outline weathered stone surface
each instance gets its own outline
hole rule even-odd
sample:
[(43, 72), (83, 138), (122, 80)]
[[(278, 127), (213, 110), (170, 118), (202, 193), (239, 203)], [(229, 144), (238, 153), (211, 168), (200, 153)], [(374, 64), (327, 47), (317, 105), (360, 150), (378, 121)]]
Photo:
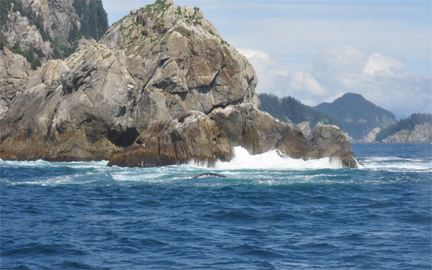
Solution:
[(316, 157), (317, 158), (329, 157), (333, 159), (340, 159), (343, 166), (353, 168), (357, 168), (358, 161), (354, 158), (354, 154), (351, 148), (349, 143), (346, 138), (342, 133), (339, 127), (331, 125), (323, 125), (321, 126), (317, 126), (311, 133), (308, 138), (312, 146), (319, 149), (318, 150)]
[(330, 156), (338, 150), (342, 149), (348, 151), (352, 154), (352, 150), (348, 142), (345, 137), (342, 133), (339, 127), (332, 125), (324, 125), (315, 127), (309, 136), (309, 140), (313, 146), (317, 146), (322, 149), (321, 156), (326, 157)]
[[(1, 142), (0, 150), (3, 159), (35, 159), (58, 160), (88, 160), (109, 159), (113, 153), (132, 143), (139, 134), (135, 127), (130, 128), (125, 124), (120, 123), (121, 111), (128, 98), (128, 85), (133, 84), (133, 80), (125, 68), (125, 57), (120, 51), (114, 52), (102, 45), (97, 45), (73, 55), (64, 61), (58, 60), (50, 60), (28, 78), (27, 89), (14, 100), (2, 119)], [(105, 155), (97, 144), (101, 139), (109, 141), (113, 146), (107, 147)]]
[[(49, 61), (28, 78), (26, 90), (11, 103), (2, 120), (1, 140), (0, 151), (3, 159), (89, 160), (108, 159), (115, 153), (132, 144), (138, 135), (149, 127), (151, 121), (169, 121), (179, 118), (188, 111), (196, 110), (207, 114), (216, 108), (245, 103), (259, 106), (259, 100), (254, 92), (257, 82), (256, 73), (248, 60), (222, 39), (211, 23), (204, 19), (201, 11), (197, 8), (177, 7), (167, 2), (140, 9), (113, 25), (102, 39), (102, 44), (96, 44), (74, 54), (63, 61)], [(110, 146), (105, 154), (95, 144), (101, 141)], [(20, 153), (19, 157), (13, 153)]]
[(150, 127), (139, 136), (132, 145), (126, 148), (124, 152), (116, 155), (109, 160), (109, 166), (138, 167), (163, 166), (166, 165), (183, 164), (192, 161), (202, 164), (213, 165), (216, 160), (227, 161), (232, 160), (233, 154), (231, 144), (223, 131), (219, 130), (215, 122), (203, 113), (196, 111), (189, 111), (178, 120), (166, 121), (159, 121), (152, 123)]
[[(244, 56), (240, 54), (223, 39), (213, 25), (205, 19), (199, 8), (178, 7), (169, 2), (161, 4), (153, 4), (140, 9), (113, 25), (102, 38), (100, 42), (113, 49), (123, 49), (128, 58), (127, 68), (136, 80), (136, 87), (159, 96), (161, 109), (170, 113), (173, 118), (177, 118), (189, 110), (197, 110), (209, 114), (216, 106), (223, 107), (231, 104), (248, 103), (253, 103), (258, 106), (259, 101), (255, 93), (255, 88), (258, 83), (256, 74), (252, 66)], [(135, 99), (142, 98), (136, 95)]]
[(229, 106), (222, 108), (218, 108), (209, 114), (210, 118), (216, 122), (221, 129), (225, 131), (230, 141), (233, 146), (241, 146), (247, 150), (251, 154), (258, 154), (263, 153), (271, 149), (287, 132), (291, 130), (290, 126), (286, 123), (281, 122), (267, 113), (259, 110), (251, 104), (240, 104), (242, 105)]
[(319, 154), (319, 150), (313, 147), (301, 130), (297, 129), (289, 131), (281, 140), (279, 140), (273, 148), (280, 150), (282, 154), (286, 155), (292, 158), (298, 159), (302, 158), (305, 159), (316, 158)]
[(8, 43), (12, 46), (18, 44), (22, 50), (29, 50), (31, 47), (36, 50), (40, 53), (42, 57), (46, 57), (50, 53), (51, 49), (48, 42), (44, 42), (40, 33), (36, 26), (31, 23), (27, 17), (21, 15), (19, 11), (15, 12), (11, 12), (8, 19), (7, 24), (7, 31), (4, 32), (4, 36), (6, 37)]
[(27, 61), (23, 56), (14, 53), (4, 46), (0, 53), (0, 121), (8, 109), (12, 101), (15, 97), (23, 92), (27, 82), (27, 77), (33, 73)]
[(296, 125), (299, 130), (307, 137), (311, 132), (312, 131), (310, 127), (310, 123), (309, 121), (305, 121), (305, 122), (300, 123)]
[(305, 160), (312, 159), (316, 159), (328, 157), (332, 160), (340, 161), (344, 167), (357, 168), (359, 163), (355, 158), (352, 150), (344, 134), (340, 132), (340, 127), (328, 125), (322, 125), (314, 128), (308, 140), (301, 131), (297, 129), (289, 132), (276, 144), (274, 148), (279, 150), (281, 154), (297, 159), (301, 158)]

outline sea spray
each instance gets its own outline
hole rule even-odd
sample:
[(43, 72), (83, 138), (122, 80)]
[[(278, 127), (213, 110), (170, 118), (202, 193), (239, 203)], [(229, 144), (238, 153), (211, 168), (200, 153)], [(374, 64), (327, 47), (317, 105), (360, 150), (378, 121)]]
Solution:
[(286, 170), (327, 169), (339, 169), (343, 167), (339, 159), (330, 160), (330, 158), (326, 158), (311, 160), (295, 159), (282, 155), (276, 150), (271, 150), (262, 154), (254, 155), (249, 154), (247, 150), (241, 147), (234, 147), (234, 158), (229, 162), (217, 162), (215, 168), (219, 170), (256, 169), (258, 170), (263, 169)]

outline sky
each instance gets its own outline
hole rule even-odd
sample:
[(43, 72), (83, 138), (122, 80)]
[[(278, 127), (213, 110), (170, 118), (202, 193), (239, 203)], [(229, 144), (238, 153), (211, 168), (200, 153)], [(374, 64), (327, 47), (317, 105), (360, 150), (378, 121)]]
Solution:
[[(418, 1), (384, 0), (366, 1), (298, 1), (276, 0), (272, 1), (252, 0), (174, 0), (174, 5), (181, 6), (199, 7), (225, 40), (248, 58), (256, 70), (259, 82), (256, 91), (260, 93), (271, 93), (281, 97), (291, 96), (310, 106), (315, 106), (323, 102), (330, 102), (348, 92), (357, 93), (374, 103), (400, 116), (407, 116), (413, 113), (432, 113), (432, 9), (430, 0)], [(144, 0), (102, 0), (110, 25), (128, 14), (131, 9), (136, 9), (155, 2)]]

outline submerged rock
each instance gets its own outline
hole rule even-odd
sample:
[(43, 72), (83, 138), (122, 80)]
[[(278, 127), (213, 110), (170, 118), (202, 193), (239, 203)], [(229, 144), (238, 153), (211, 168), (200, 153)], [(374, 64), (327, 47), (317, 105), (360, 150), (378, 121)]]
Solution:
[(144, 167), (159, 166), (189, 163), (193, 161), (199, 164), (205, 164), (212, 166), (217, 160), (228, 161), (232, 159), (233, 155), (232, 148), (230, 143), (224, 132), (217, 127), (216, 123), (203, 113), (196, 111), (190, 111), (178, 120), (154, 122), (149, 128), (138, 136), (132, 146), (126, 148), (124, 152), (116, 155), (110, 159), (108, 166), (137, 167)]
[(203, 173), (195, 175), (191, 178), (206, 178), (211, 177), (222, 178), (226, 178), (226, 176), (221, 174), (213, 173)]

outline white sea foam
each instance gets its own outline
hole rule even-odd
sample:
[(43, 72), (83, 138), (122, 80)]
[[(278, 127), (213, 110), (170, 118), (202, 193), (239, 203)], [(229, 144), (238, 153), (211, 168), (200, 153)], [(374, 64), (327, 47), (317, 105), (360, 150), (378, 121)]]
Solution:
[(310, 160), (306, 161), (301, 159), (293, 159), (286, 156), (282, 156), (277, 150), (271, 150), (262, 154), (254, 155), (249, 154), (247, 150), (241, 147), (234, 147), (234, 158), (229, 162), (217, 162), (215, 168), (221, 170), (251, 169), (274, 169), (279, 170), (287, 169), (294, 170), (301, 169), (299, 170), (310, 169), (337, 169), (342, 168), (341, 160), (330, 160), (330, 158), (324, 158), (316, 160)]
[(384, 170), (394, 172), (406, 171), (413, 172), (432, 172), (432, 162), (424, 159), (403, 158), (397, 157), (370, 157), (366, 158), (362, 161), (366, 164), (366, 169), (377, 170)]

